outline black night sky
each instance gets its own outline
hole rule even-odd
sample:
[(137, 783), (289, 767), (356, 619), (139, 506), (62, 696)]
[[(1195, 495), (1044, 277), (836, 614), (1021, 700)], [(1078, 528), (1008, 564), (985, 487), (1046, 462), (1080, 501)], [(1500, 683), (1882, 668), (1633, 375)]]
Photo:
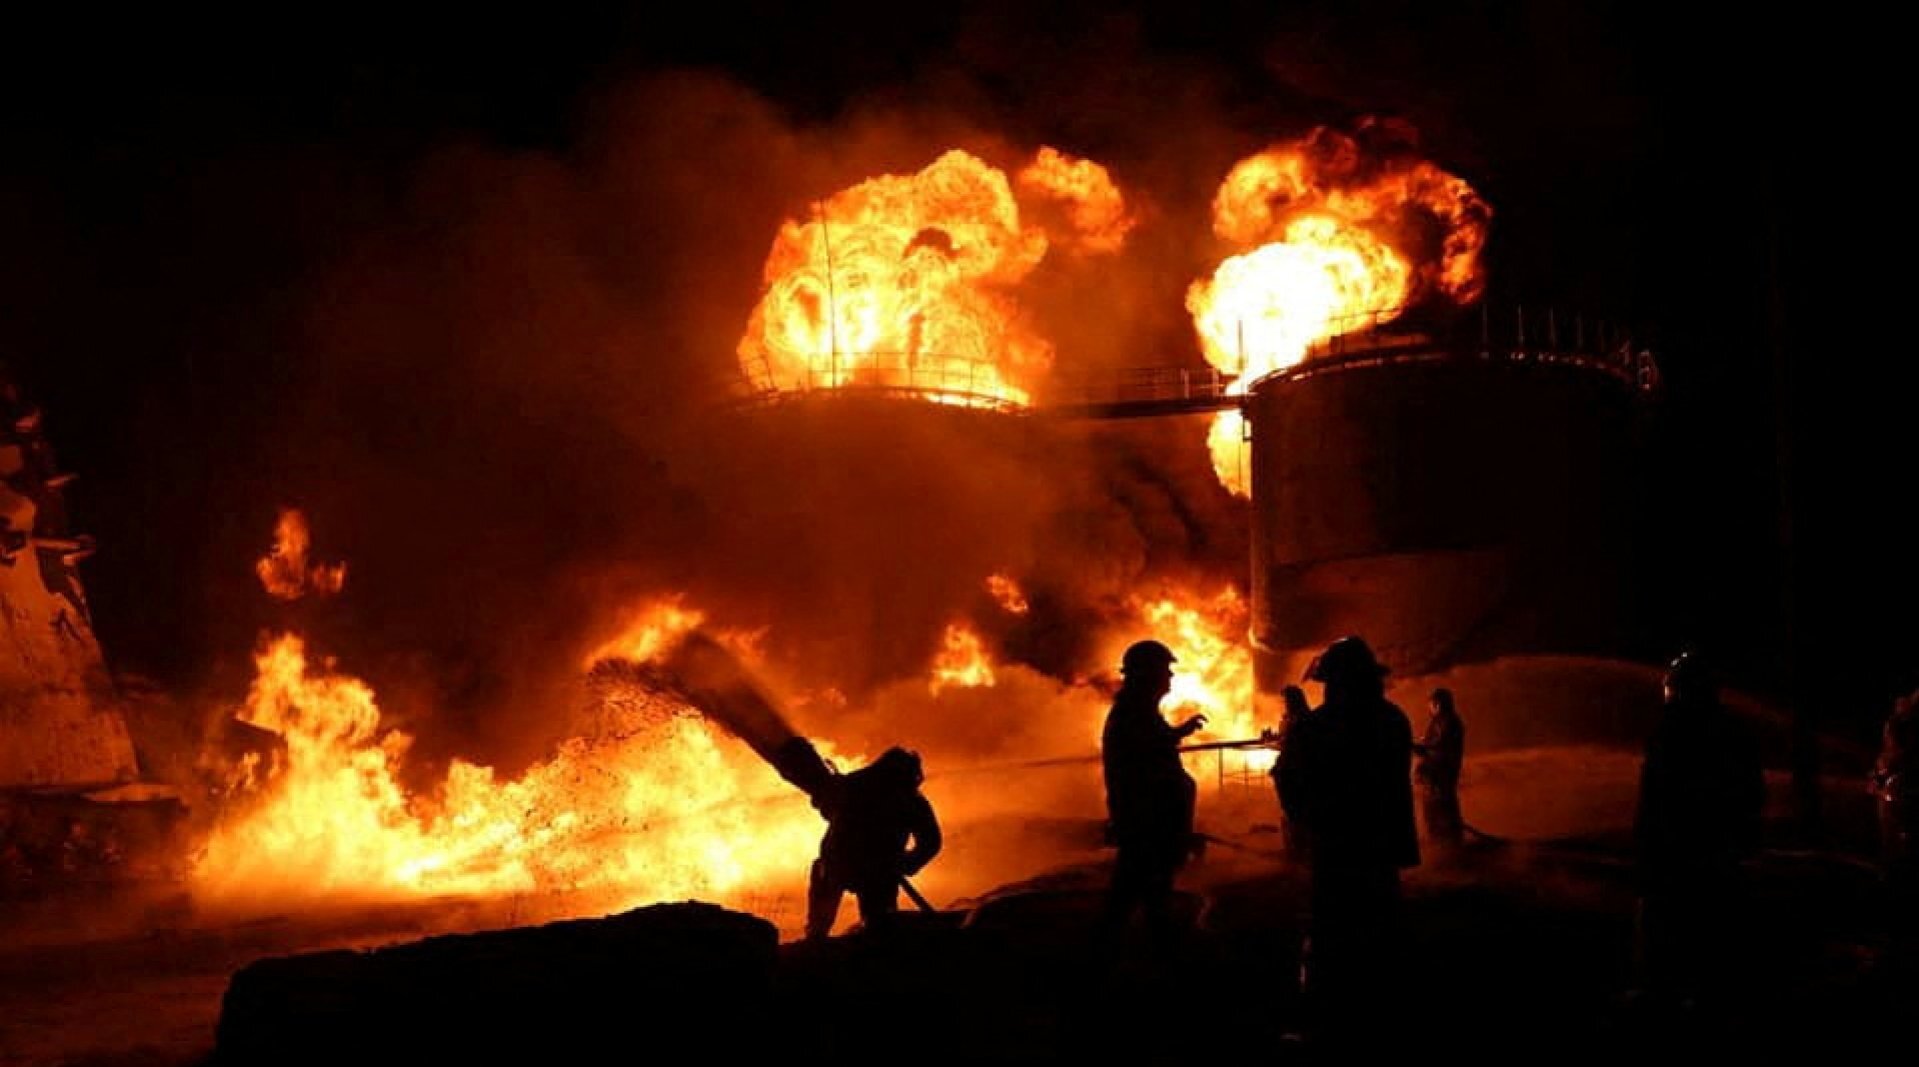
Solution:
[[(115, 666), (186, 686), (198, 684), (253, 622), (231, 617), (278, 499), (299, 434), (383, 433), (397, 459), (446, 427), (444, 415), (419, 422), (378, 390), (341, 399), (336, 418), (281, 424), (279, 412), (313, 383), (301, 348), (344, 265), (441, 225), (409, 190), (462, 153), (527, 167), (600, 158), (630, 87), (666, 71), (700, 69), (762, 98), (793, 129), (831, 125), (876, 107), (943, 108), (1016, 144), (1050, 143), (1125, 167), (1184, 147), (1169, 114), (1203, 100), (1209, 128), (1235, 131), (1249, 150), (1314, 122), (1396, 113), (1418, 126), (1427, 155), (1474, 183), (1496, 210), (1488, 264), (1495, 295), (1581, 308), (1635, 324), (1662, 361), (1669, 385), (1653, 521), (1663, 538), (1648, 584), (1661, 592), (1651, 647), (1703, 641), (1744, 685), (1804, 702), (1856, 734), (1919, 677), (1919, 553), (1900, 518), (1915, 453), (1895, 364), (1905, 356), (1902, 243), (1843, 236), (1909, 215), (1875, 86), (1807, 85), (1805, 70), (1840, 68), (1862, 84), (1878, 77), (1846, 36), (1783, 22), (1677, 26), (1672, 6), (1368, 3), (1169, 5), (900, 6), (894, 15), (835, 5), (476, 5), (429, 14), (315, 5), (231, 15), (93, 11), (10, 22), (0, 57), (0, 357), (44, 404), (54, 448), (81, 479), (69, 493), (76, 524), (103, 544), (86, 567), (99, 633)], [(537, 398), (515, 413), (477, 395), (470, 417), (539, 445), (538, 456), (476, 455), (493, 508), (537, 507), (551, 480), (588, 473), (606, 443)], [(482, 583), (519, 548), (478, 533), (449, 559)], [(320, 526), (354, 505), (343, 489), (311, 499)], [(1887, 262), (1885, 283), (1845, 280), (1868, 272), (1836, 248)], [(552, 537), (590, 539), (596, 518), (571, 515)], [(384, 515), (401, 544), (414, 520)], [(1839, 303), (1813, 297), (1827, 286), (1854, 290)]]

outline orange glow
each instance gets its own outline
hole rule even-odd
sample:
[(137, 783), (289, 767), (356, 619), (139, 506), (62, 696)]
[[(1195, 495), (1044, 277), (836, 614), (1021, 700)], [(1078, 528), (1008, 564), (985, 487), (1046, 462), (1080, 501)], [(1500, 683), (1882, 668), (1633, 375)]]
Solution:
[(270, 595), (283, 600), (296, 600), (307, 594), (328, 595), (339, 592), (345, 581), (346, 567), (344, 562), (330, 564), (308, 563), (307, 556), (310, 545), (310, 533), (303, 513), (296, 509), (283, 509), (278, 518), (273, 545), (269, 553), (256, 561), (256, 572), (263, 586)]
[(1028, 613), (1030, 605), (1019, 585), (1011, 578), (1002, 574), (993, 574), (986, 579), (986, 589), (1003, 611), (1016, 615), (1024, 615)]
[(1128, 212), (1123, 195), (1105, 168), (1091, 161), (1068, 156), (1049, 147), (1041, 147), (1034, 161), (1020, 172), (1017, 183), (1022, 191), (1037, 197), (1048, 197), (1062, 202), (1066, 207), (1072, 231), (1056, 238), (1073, 250), (1088, 253), (1112, 253), (1122, 249), (1126, 237), (1137, 221)]
[(970, 688), (994, 686), (996, 678), (992, 663), (979, 636), (961, 622), (947, 625), (942, 638), (942, 645), (933, 662), (929, 690), (936, 695), (947, 687)]
[[(1302, 362), (1313, 345), (1351, 331), (1388, 321), (1431, 291), (1463, 304), (1477, 298), (1484, 284), (1480, 259), (1491, 211), (1468, 184), (1426, 162), (1404, 159), (1368, 161), (1354, 139), (1322, 127), (1296, 142), (1268, 149), (1238, 162), (1223, 182), (1213, 202), (1215, 234), (1240, 251), (1224, 259), (1210, 276), (1189, 286), (1187, 301), (1207, 361), (1236, 378), (1228, 391), (1242, 394), (1259, 378)], [(1217, 474), (1235, 493), (1247, 495), (1245, 446), (1237, 429), (1237, 411), (1220, 414), (1208, 438)], [(1437, 242), (1419, 239), (1436, 229)]]
[[(512, 779), (502, 779), (490, 768), (455, 759), (437, 788), (416, 795), (401, 784), (409, 735), (382, 727), (374, 693), (364, 682), (310, 662), (302, 638), (286, 634), (268, 641), (256, 657), (257, 676), (237, 717), (283, 737), (285, 757), (269, 768), (248, 760), (232, 768), (234, 783), (246, 789), (244, 801), (226, 812), (204, 841), (191, 876), (197, 897), (215, 903), (364, 900), (536, 892), (593, 894), (596, 908), (693, 897), (723, 901), (773, 886), (796, 884), (817, 844), (822, 823), (809, 806), (746, 746), (671, 698), (655, 693), (623, 694), (608, 701), (626, 715), (622, 728), (564, 741), (551, 756)], [(670, 632), (695, 613), (677, 609), (677, 617), (652, 620), (657, 632)]]
[[(1027, 405), (1035, 384), (1052, 364), (1053, 346), (1036, 332), (1014, 296), (1017, 288), (1047, 254), (1050, 240), (1039, 226), (1025, 222), (1005, 172), (963, 151), (952, 149), (916, 174), (876, 176), (815, 204), (809, 217), (784, 222), (764, 265), (765, 290), (736, 349), (742, 370), (761, 389), (780, 391), (866, 387), (962, 406), (1019, 407)], [(1117, 190), (1102, 167), (1045, 148), (1020, 177), (1023, 191), (1067, 204), (1069, 247), (1114, 250), (1131, 224)]]

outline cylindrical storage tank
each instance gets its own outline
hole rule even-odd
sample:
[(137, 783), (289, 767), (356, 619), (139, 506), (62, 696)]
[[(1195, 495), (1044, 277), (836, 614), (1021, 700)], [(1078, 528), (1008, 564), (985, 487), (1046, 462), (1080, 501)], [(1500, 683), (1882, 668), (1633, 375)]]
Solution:
[(1375, 337), (1256, 383), (1245, 405), (1251, 434), (1253, 635), (1262, 693), (1298, 680), (1311, 655), (1342, 634), (1360, 633), (1402, 677), (1515, 654), (1621, 654), (1628, 633), (1638, 410), (1653, 381), (1650, 360), (1626, 346), (1603, 358), (1444, 344), (1422, 337)]

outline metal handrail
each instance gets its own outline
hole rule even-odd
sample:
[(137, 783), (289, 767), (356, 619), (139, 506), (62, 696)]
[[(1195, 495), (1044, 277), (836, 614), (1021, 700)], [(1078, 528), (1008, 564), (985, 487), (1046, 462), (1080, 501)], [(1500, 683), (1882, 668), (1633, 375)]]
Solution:
[(996, 363), (971, 357), (919, 352), (841, 353), (831, 366), (811, 366), (780, 381), (763, 355), (752, 374), (742, 370), (743, 405), (764, 406), (809, 395), (890, 396), (1006, 412), (1115, 405), (1219, 406), (1254, 386), (1367, 367), (1466, 359), (1571, 367), (1606, 374), (1640, 393), (1654, 393), (1662, 382), (1653, 354), (1634, 343), (1630, 334), (1608, 322), (1575, 316), (1563, 327), (1557, 312), (1513, 307), (1509, 320), (1502, 311), (1498, 320), (1482, 305), (1479, 316), (1461, 316), (1441, 323), (1425, 322), (1399, 308), (1360, 313), (1339, 321), (1343, 328), (1311, 348), (1303, 361), (1247, 382), (1211, 366), (1169, 365), (1124, 367), (1047, 384), (1037, 405), (1028, 387), (1006, 381)]
[(1030, 391), (1004, 379), (997, 364), (971, 357), (919, 352), (872, 351), (851, 355), (843, 353), (829, 366), (810, 365), (800, 372), (777, 374), (764, 358), (760, 362), (762, 380), (749, 383), (757, 392), (750, 402), (769, 403), (791, 396), (820, 392), (886, 394), (914, 397), (958, 406), (1010, 410), (1026, 408), (1030, 402)]

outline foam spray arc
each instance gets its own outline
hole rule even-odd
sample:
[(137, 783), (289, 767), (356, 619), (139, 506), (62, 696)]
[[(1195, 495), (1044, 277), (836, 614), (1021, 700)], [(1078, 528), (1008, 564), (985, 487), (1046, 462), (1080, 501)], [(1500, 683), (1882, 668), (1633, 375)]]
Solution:
[[(751, 673), (731, 652), (700, 630), (692, 630), (658, 664), (646, 669), (652, 683), (684, 699), (686, 703), (742, 740), (787, 782), (801, 791), (824, 816), (836, 810), (838, 772), (822, 758), (814, 744), (796, 731)], [(903, 876), (899, 885), (922, 911), (934, 911), (932, 904)]]

